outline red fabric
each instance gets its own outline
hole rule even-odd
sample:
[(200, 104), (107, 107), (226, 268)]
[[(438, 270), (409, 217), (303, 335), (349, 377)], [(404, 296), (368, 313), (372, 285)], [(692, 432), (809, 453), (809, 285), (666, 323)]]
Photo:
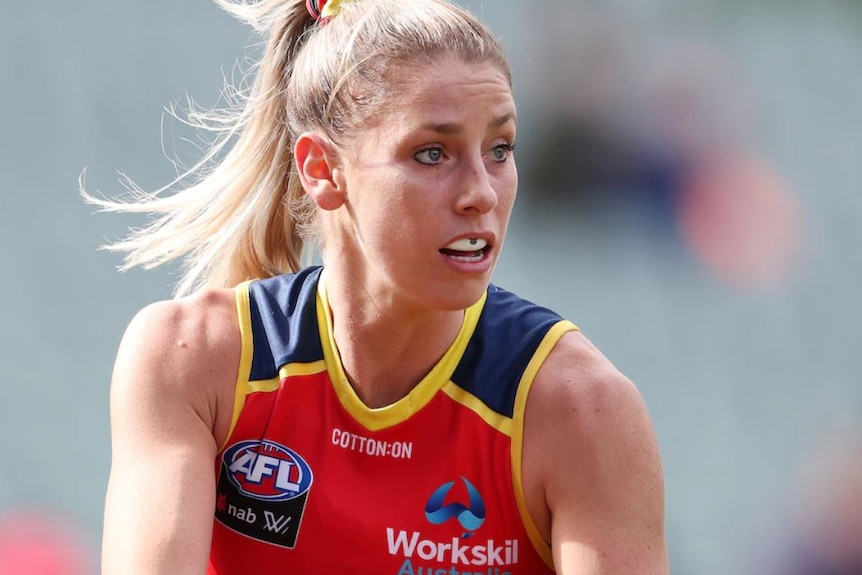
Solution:
[[(293, 549), (251, 539), (215, 520), (209, 575), (233, 575), (253, 573), (349, 573), (381, 575), (467, 575), (538, 575), (552, 573), (529, 542), (516, 506), (511, 478), (510, 437), (492, 427), (472, 411), (441, 392), (409, 419), (380, 431), (368, 431), (343, 408), (326, 372), (284, 380), (277, 391), (250, 394), (226, 450), (246, 440), (266, 440), (293, 451), (307, 463), (313, 476)], [(437, 525), (431, 523), (424, 512), (432, 494), (446, 483), (453, 482), (444, 503), (468, 505), (469, 499), (465, 479), (479, 492), (487, 512), (483, 523), (472, 533), (466, 533), (456, 517)], [(264, 492), (277, 476), (275, 463), (267, 469), (263, 482), (245, 486)], [(232, 485), (224, 480), (219, 485), (220, 504), (226, 503), (222, 487)], [(250, 514), (259, 525), (262, 520), (260, 508)], [(224, 473), (221, 454), (215, 472)], [(244, 481), (243, 471), (233, 475)], [(462, 438), (456, 445), (451, 438)]]

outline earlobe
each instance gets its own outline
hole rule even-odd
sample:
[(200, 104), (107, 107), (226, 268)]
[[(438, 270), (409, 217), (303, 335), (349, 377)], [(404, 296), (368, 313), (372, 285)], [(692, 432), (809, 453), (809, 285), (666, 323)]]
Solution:
[(344, 204), (344, 189), (340, 169), (335, 166), (335, 155), (330, 142), (326, 137), (314, 132), (306, 132), (299, 136), (294, 146), (294, 157), (296, 166), (303, 188), (321, 209), (328, 210), (335, 210)]

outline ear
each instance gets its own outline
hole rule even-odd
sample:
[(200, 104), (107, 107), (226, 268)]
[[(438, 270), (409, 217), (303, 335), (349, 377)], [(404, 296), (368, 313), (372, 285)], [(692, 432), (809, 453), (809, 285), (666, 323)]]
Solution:
[(294, 159), (303, 188), (321, 209), (328, 210), (335, 210), (344, 204), (346, 191), (341, 170), (337, 165), (335, 151), (329, 139), (319, 133), (307, 132), (300, 135), (297, 139), (294, 146)]

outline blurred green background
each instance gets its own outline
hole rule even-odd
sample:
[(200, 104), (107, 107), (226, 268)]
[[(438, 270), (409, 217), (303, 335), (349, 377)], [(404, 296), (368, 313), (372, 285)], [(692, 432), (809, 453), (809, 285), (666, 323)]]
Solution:
[[(814, 525), (827, 542), (836, 542), (862, 521), (861, 496), (831, 503), (835, 493), (862, 492), (858, 454), (862, 385), (858, 355), (862, 349), (862, 8), (858, 2), (673, 0), (561, 1), (463, 1), (498, 32), (511, 53), (519, 111), (520, 197), (495, 282), (571, 318), (639, 386), (651, 410), (666, 470), (668, 538), (674, 574), (788, 573)], [(0, 263), (4, 304), (0, 309), (0, 573), (22, 523), (36, 523), (28, 542), (48, 550), (73, 541), (65, 574), (95, 572), (109, 459), (108, 394), (111, 363), (124, 327), (137, 308), (171, 294), (172, 270), (116, 272), (119, 257), (96, 249), (142, 220), (94, 213), (77, 195), (78, 177), (86, 167), (88, 190), (119, 194), (119, 171), (146, 189), (156, 189), (176, 175), (168, 157), (194, 158), (183, 127), (163, 112), (171, 103), (183, 106), (187, 94), (206, 107), (217, 103), (223, 78), (256, 38), (208, 0), (97, 1), (9, 2), (0, 21), (2, 136), (0, 145)]]

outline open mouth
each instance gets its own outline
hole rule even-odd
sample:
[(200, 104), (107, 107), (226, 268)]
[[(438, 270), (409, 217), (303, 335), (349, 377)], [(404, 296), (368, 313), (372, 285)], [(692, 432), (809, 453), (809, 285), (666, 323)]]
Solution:
[(444, 255), (458, 261), (468, 262), (481, 260), (490, 251), (491, 247), (486, 240), (479, 238), (466, 238), (451, 243), (439, 251)]

